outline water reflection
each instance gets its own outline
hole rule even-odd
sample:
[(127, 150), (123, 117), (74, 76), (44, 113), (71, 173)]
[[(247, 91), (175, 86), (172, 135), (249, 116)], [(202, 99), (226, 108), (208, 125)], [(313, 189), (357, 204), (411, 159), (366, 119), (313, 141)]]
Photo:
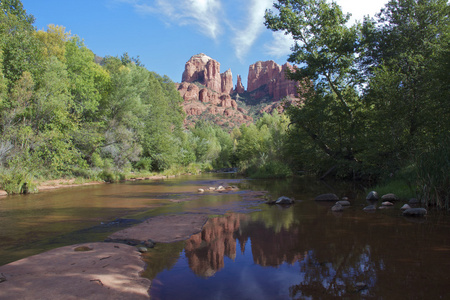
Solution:
[[(449, 277), (450, 238), (448, 234), (450, 227), (448, 217), (426, 219), (424, 223), (413, 223), (397, 214), (395, 210), (379, 211), (373, 214), (364, 213), (361, 206), (356, 205), (337, 216), (331, 213), (329, 206), (317, 204), (313, 201), (302, 201), (287, 209), (277, 207), (262, 206), (261, 211), (249, 214), (230, 214), (210, 219), (201, 233), (191, 237), (179, 251), (179, 259), (170, 266), (153, 273), (152, 299), (285, 299), (392, 299), (396, 298), (419, 299), (423, 297), (436, 299), (450, 295), (447, 291), (446, 283)], [(154, 268), (149, 258), (149, 269)]]

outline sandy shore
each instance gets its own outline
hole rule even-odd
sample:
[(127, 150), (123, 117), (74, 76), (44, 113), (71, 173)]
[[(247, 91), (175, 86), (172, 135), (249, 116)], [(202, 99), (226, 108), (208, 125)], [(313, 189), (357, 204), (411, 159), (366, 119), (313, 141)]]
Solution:
[[(37, 187), (38, 191), (54, 190), (55, 189), (67, 188), (85, 186), (91, 185), (106, 184), (106, 182), (102, 181), (94, 181), (82, 183), (75, 183), (75, 178), (71, 179), (64, 179), (50, 180), (39, 183)], [(129, 181), (150, 180), (160, 180), (172, 178), (177, 177), (174, 175), (167, 176), (165, 175), (154, 175), (156, 176), (142, 177), (137, 177), (128, 179), (123, 181)], [(7, 192), (3, 190), (0, 190), (0, 196), (8, 196)]]
[[(122, 243), (106, 242), (98, 242), (68, 246), (55, 249), (14, 262), (0, 267), (0, 299), (127, 299), (149, 299), (150, 280), (140, 277), (145, 265), (137, 248)], [(150, 239), (156, 242), (170, 242), (188, 239), (192, 235), (201, 231), (208, 218), (206, 214), (181, 214), (183, 215), (160, 216), (152, 218), (136, 226), (122, 230), (111, 235), (110, 239), (146, 241)]]

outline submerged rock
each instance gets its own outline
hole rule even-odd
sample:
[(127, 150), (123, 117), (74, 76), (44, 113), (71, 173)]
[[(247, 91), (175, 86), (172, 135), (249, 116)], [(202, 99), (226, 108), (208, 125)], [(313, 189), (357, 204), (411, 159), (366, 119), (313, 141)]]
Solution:
[(337, 201), (336, 204), (339, 204), (343, 206), (350, 206), (351, 204), (349, 201), (345, 200), (339, 200), (341, 201)]
[(370, 191), (366, 197), (366, 200), (375, 201), (377, 201), (379, 198), (378, 193), (375, 191), (371, 191), (371, 193)]
[(146, 247), (138, 247), (138, 251), (141, 253), (145, 253), (149, 251), (148, 250)]
[(384, 201), (397, 201), (398, 199), (398, 198), (395, 194), (391, 193), (389, 193), (384, 195), (380, 198)]
[(266, 204), (272, 205), (276, 204), (281, 205), (289, 205), (294, 203), (294, 200), (290, 198), (285, 196), (282, 196), (275, 200), (270, 200), (266, 201)]
[(339, 201), (339, 197), (335, 194), (331, 193), (326, 193), (328, 194), (322, 194), (316, 197), (315, 200), (316, 201)]
[(293, 199), (290, 198), (285, 196), (281, 196), (283, 197), (279, 197), (275, 202), (275, 204), (285, 205), (292, 204), (294, 203)]
[(418, 217), (425, 216), (427, 214), (427, 210), (424, 208), (408, 208), (410, 209), (406, 209), (403, 213), (404, 216), (411, 216)]
[(405, 204), (399, 209), (404, 210), (412, 208), (410, 207), (412, 206), (407, 205), (409, 204)]
[(363, 211), (374, 211), (376, 210), (376, 206), (374, 205), (370, 205), (365, 207), (364, 206)]
[(337, 203), (330, 209), (334, 212), (339, 212), (343, 211), (343, 207), (339, 202)]

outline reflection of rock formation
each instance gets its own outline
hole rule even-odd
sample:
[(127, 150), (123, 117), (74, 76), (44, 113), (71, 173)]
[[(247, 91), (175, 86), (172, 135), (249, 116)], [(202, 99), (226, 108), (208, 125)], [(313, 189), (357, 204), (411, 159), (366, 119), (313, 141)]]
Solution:
[(246, 240), (250, 239), (252, 249), (253, 259), (256, 264), (263, 266), (278, 266), (285, 262), (292, 264), (303, 259), (303, 255), (299, 253), (299, 249), (300, 249), (297, 229), (292, 229), (288, 231), (283, 229), (279, 232), (275, 233), (272, 228), (266, 228), (263, 224), (259, 223), (255, 224), (254, 223), (246, 228), (237, 238), (242, 245)]
[(234, 259), (236, 255), (236, 241), (233, 237), (234, 233), (240, 227), (240, 220), (243, 216), (233, 214), (229, 216), (211, 219), (207, 223), (203, 228), (202, 232), (191, 237), (186, 243), (185, 254), (188, 259), (189, 265), (195, 274), (205, 277), (209, 277), (215, 274), (215, 272), (224, 267), (224, 256)]
[(201, 233), (194, 235), (186, 242), (185, 253), (190, 267), (195, 274), (204, 277), (209, 277), (215, 274), (219, 270), (224, 267), (224, 257), (226, 256), (232, 259), (236, 257), (237, 239), (241, 246), (241, 252), (244, 253), (248, 239), (252, 247), (253, 261), (262, 266), (278, 266), (285, 262), (292, 264), (304, 258), (303, 255), (299, 253), (298, 248), (300, 250), (297, 230), (282, 230), (276, 234), (272, 229), (266, 227), (261, 222), (246, 222), (251, 218), (247, 215), (232, 214), (225, 217), (210, 219), (204, 227)]

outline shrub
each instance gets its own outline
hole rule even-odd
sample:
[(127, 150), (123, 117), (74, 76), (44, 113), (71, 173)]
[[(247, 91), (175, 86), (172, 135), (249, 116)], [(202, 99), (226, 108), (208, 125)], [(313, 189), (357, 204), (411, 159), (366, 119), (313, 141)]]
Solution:
[(450, 209), (450, 150), (449, 139), (446, 140), (421, 155), (417, 159), (417, 177), (416, 184), (419, 197), (425, 204), (447, 209)]
[(15, 168), (13, 169), (3, 169), (0, 174), (0, 184), (2, 188), (9, 194), (31, 193), (37, 191), (37, 187), (33, 180), (34, 176), (26, 170), (20, 170)]
[(278, 161), (269, 161), (260, 166), (253, 165), (252, 167), (248, 169), (250, 177), (255, 178), (286, 178), (292, 176), (292, 172), (288, 165), (282, 162)]

